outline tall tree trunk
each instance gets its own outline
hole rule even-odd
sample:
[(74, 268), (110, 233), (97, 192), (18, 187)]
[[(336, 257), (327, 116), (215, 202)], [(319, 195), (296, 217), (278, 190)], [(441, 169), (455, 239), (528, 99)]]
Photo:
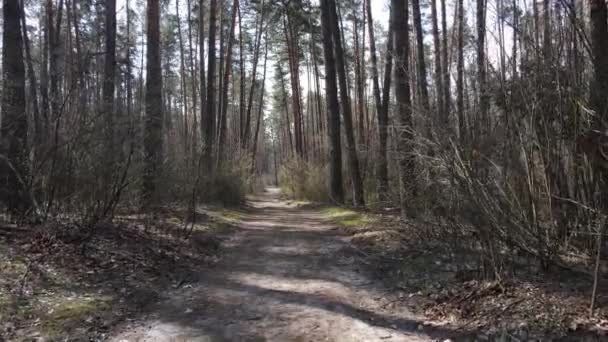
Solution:
[(357, 131), (360, 144), (364, 144), (366, 140), (365, 137), (365, 131), (364, 94), (364, 88), (363, 71), (359, 39), (359, 20), (355, 17), (353, 17), (354, 52), (355, 66), (355, 80), (356, 96), (357, 126)]
[(399, 160), (400, 204), (402, 216), (407, 216), (408, 200), (414, 190), (415, 175), (413, 174), (415, 161), (412, 155), (413, 124), (411, 112), (410, 86), (409, 83), (409, 65), (408, 61), (409, 53), (409, 29), (408, 25), (409, 15), (408, 5), (406, 0), (391, 0), (391, 12), (394, 34), (395, 82), (396, 110), (397, 116), (400, 127), (397, 140), (399, 155)]
[(290, 153), (293, 153), (294, 149), (292, 134), (291, 129), (291, 124), (289, 115), (288, 96), (284, 79), (284, 75), (280, 59), (277, 63), (277, 70), (279, 75), (282, 94), (283, 105), (285, 110), (286, 130), (288, 137), (289, 144), (289, 148)]
[(59, 64), (61, 49), (61, 26), (63, 10), (63, 0), (60, 0), (57, 8), (57, 21), (54, 23), (52, 7), (52, 0), (49, 0), (51, 10), (49, 14), (49, 25), (50, 55), (50, 62), (49, 66), (50, 74), (50, 82), (51, 114), (53, 120), (59, 120), (61, 105), (60, 80), (62, 73)]
[(224, 1), (220, 1), (219, 5), (219, 17), (218, 21), (219, 35), (219, 54), (217, 78), (218, 79), (217, 84), (218, 84), (217, 89), (219, 89), (216, 112), (218, 113), (218, 121), (216, 127), (216, 132), (219, 143), (219, 135), (221, 122), (221, 118), (219, 116), (222, 112), (223, 102), (223, 98), (221, 92), (223, 88), (224, 62), (224, 47), (225, 43), (224, 39), (224, 17), (226, 8)]
[(3, 115), (0, 127), (0, 135), (2, 139), (0, 146), (0, 189), (1, 199), (12, 214), (23, 215), (35, 208), (35, 203), (29, 192), (27, 184), (30, 176), (27, 135), (28, 125), (26, 110), (25, 91), (25, 67), (23, 61), (23, 53), (21, 25), (21, 9), (18, 0), (3, 0), (3, 30), (2, 69), (3, 73), (2, 84), (2, 105)]
[(608, 14), (606, 2), (603, 0), (591, 0), (590, 5), (591, 43), (592, 47), (592, 59), (594, 70), (590, 92), (590, 101), (593, 108), (596, 112), (594, 126), (595, 129), (603, 131), (608, 123), (608, 98), (606, 95), (608, 91)]
[[(382, 122), (385, 123), (381, 129), (379, 126), (379, 139), (381, 148), (385, 157), (387, 154), (388, 128), (389, 120), (389, 102), (393, 71), (394, 31), (393, 19), (392, 16), (389, 20), (388, 35), (386, 46), (386, 57), (384, 69), (382, 93), (382, 111), (380, 115), (382, 116)], [(384, 160), (388, 160), (386, 156)]]
[(457, 45), (457, 82), (456, 86), (457, 98), (457, 111), (459, 130), (459, 137), (461, 145), (464, 146), (466, 139), (466, 133), (464, 93), (464, 4), (463, 0), (458, 0), (457, 11), (458, 22)]
[(239, 54), (240, 74), (239, 81), (240, 85), (239, 98), (239, 141), (241, 146), (245, 146), (245, 142), (243, 140), (245, 130), (244, 129), (245, 117), (244, 119), (245, 109), (245, 71), (244, 50), (243, 31), (241, 10), (239, 5), (238, 9), (239, 21)]
[(424, 115), (430, 115), (430, 103), (428, 91), (427, 72), (425, 57), (422, 22), (420, 8), (420, 0), (412, 0), (413, 18), (416, 33), (418, 68), (417, 67), (418, 75), (418, 83), (420, 94), (420, 98)]
[[(200, 97), (201, 101), (200, 110), (200, 121), (201, 139), (205, 146), (205, 130), (206, 124), (205, 120), (207, 108), (207, 93), (206, 80), (205, 53), (204, 26), (204, 19), (205, 15), (204, 11), (205, 5), (205, 0), (199, 0), (199, 67)], [(204, 153), (204, 150), (203, 151), (200, 153)], [(203, 145), (203, 150), (205, 147)], [(211, 85), (211, 81), (209, 84)]]
[[(485, 39), (486, 25), (486, 0), (477, 0), (477, 34), (478, 38), (477, 45), (477, 63), (478, 75), (479, 109), (480, 118), (477, 119), (478, 124), (483, 123), (483, 130), (487, 132), (490, 126), (488, 114), (489, 101), (487, 92), (486, 75)], [(475, 134), (482, 134), (479, 130)]]
[(188, 98), (187, 94), (186, 73), (186, 65), (184, 53), (184, 47), (180, 16), (179, 14), (180, 0), (175, 0), (175, 7), (177, 19), (178, 39), (179, 46), (180, 68), (180, 88), (182, 104), (183, 109), (182, 112), (182, 125), (183, 145), (184, 151), (188, 156), (189, 152), (189, 144), (188, 113)]
[(289, 71), (291, 83), (292, 97), (292, 110), (294, 117), (294, 131), (296, 147), (296, 152), (299, 157), (305, 159), (306, 157), (303, 135), (303, 127), (304, 125), (301, 104), (300, 88), (299, 73), (299, 46), (296, 34), (294, 33), (288, 7), (286, 5), (285, 14), (283, 22), (286, 39), (286, 43), (288, 51)]
[(267, 66), (268, 56), (268, 37), (265, 37), (265, 50), (262, 81), (262, 84), (260, 92), (260, 98), (258, 106), (257, 120), (256, 125), (253, 141), (252, 150), (252, 154), (251, 173), (254, 174), (256, 167), (256, 160), (258, 145), (259, 134), (262, 121), (264, 103), (265, 87)]
[(158, 180), (161, 175), (162, 169), (163, 135), (163, 114), (162, 85), (162, 76), (160, 46), (160, 0), (147, 0), (147, 44), (146, 48), (147, 54), (146, 61), (146, 97), (144, 142), (145, 156), (145, 164), (143, 180), (143, 204), (144, 208), (149, 208), (149, 206), (158, 204), (159, 200), (158, 191)]
[(191, 0), (187, 0), (187, 8), (188, 30), (189, 58), (189, 64), (191, 80), (192, 115), (193, 120), (192, 124), (191, 135), (192, 138), (190, 147), (192, 152), (192, 162), (194, 163), (196, 159), (196, 153), (198, 144), (197, 139), (197, 132), (198, 128), (197, 121), (197, 92), (196, 71), (196, 67), (194, 61), (193, 35), (192, 32), (192, 17)]
[(41, 139), (41, 143), (47, 140), (48, 136), (50, 115), (49, 114), (49, 61), (50, 37), (52, 21), (48, 19), (52, 14), (52, 4), (51, 0), (46, 2), (44, 17), (42, 21), (43, 33), (43, 37), (41, 53), (40, 74), (41, 72), (40, 81), (41, 111), (41, 115), (43, 120), (43, 130)]
[[(375, 39), (372, 10), (371, 9), (371, 0), (366, 0), (366, 6), (367, 16), (369, 21), (368, 30), (370, 45), (370, 51), (372, 66), (372, 76), (373, 92), (375, 103), (378, 123), (379, 141), (379, 153), (377, 157), (377, 175), (378, 187), (377, 189), (380, 202), (384, 202), (388, 200), (388, 166), (387, 159), (388, 115), (383, 115), (389, 113), (384, 111), (379, 84), (379, 80), (378, 61), (377, 57)], [(389, 38), (391, 35), (390, 28), (389, 30)], [(387, 52), (387, 58), (392, 58), (390, 57)], [(390, 82), (388, 87), (390, 89)]]
[(444, 64), (443, 67), (443, 93), (444, 97), (443, 106), (444, 104), (443, 113), (444, 117), (443, 118), (446, 129), (449, 129), (449, 124), (451, 101), (451, 87), (450, 70), (451, 60), (449, 59), (448, 40), (447, 18), (447, 14), (445, 0), (440, 0), (441, 9), (442, 17), (442, 59)]
[(213, 160), (215, 133), (215, 120), (216, 98), (215, 76), (216, 62), (216, 28), (217, 0), (210, 0), (209, 15), (208, 57), (207, 80), (208, 84), (207, 89), (206, 110), (205, 117), (201, 118), (204, 122), (204, 135), (205, 145), (203, 148), (203, 162), (208, 171), (212, 173), (214, 165)]
[(104, 186), (111, 187), (112, 175), (114, 169), (116, 148), (115, 143), (115, 124), (114, 103), (116, 52), (116, 0), (105, 0), (105, 49), (104, 72), (102, 95), (103, 99), (103, 115), (105, 124), (103, 128), (105, 132), (105, 155), (103, 179)]
[(335, 65), (330, 7), (332, 0), (321, 0), (321, 16), (325, 65), (325, 83), (326, 89), (325, 93), (327, 110), (327, 120), (329, 144), (329, 191), (331, 200), (337, 203), (344, 203), (344, 196), (342, 174), (341, 138), (340, 129), (340, 108), (338, 100), (337, 79)]
[(251, 127), (251, 114), (253, 103), (253, 99), (256, 82), (258, 61), (259, 61), (259, 55), (261, 40), (263, 29), (265, 16), (264, 5), (264, 1), (262, 1), (260, 9), (261, 13), (259, 13), (259, 23), (256, 27), (256, 33), (254, 46), (253, 61), (253, 65), (251, 86), (249, 91), (247, 108), (245, 120), (245, 126), (243, 132), (242, 143), (242, 147), (245, 151), (249, 144), (250, 135)]
[(437, 96), (436, 116), (435, 120), (440, 120), (443, 115), (445, 97), (443, 93), (444, 92), (443, 81), (443, 65), (446, 61), (441, 61), (441, 49), (439, 32), (437, 8), (437, 0), (431, 0), (431, 7), (432, 29), (433, 38), (434, 58), (434, 75), (435, 87), (437, 91), (436, 98)]
[(38, 98), (37, 84), (35, 71), (33, 65), (29, 37), (27, 29), (25, 14), (25, 1), (21, 1), (20, 10), (21, 27), (23, 39), (23, 43), (25, 55), (25, 60), (27, 67), (27, 73), (29, 84), (29, 94), (32, 105), (32, 116), (34, 123), (34, 136), (33, 138), (34, 150), (40, 147), (42, 135), (42, 128)]
[(230, 77), (232, 69), (232, 64), (233, 44), (235, 32), (236, 16), (239, 5), (239, 0), (234, 0), (233, 2), (231, 20), (227, 49), (227, 55), (225, 61), (225, 68), (223, 77), (222, 92), (221, 96), (223, 104), (221, 108), (220, 119), (220, 127), (218, 149), (218, 165), (219, 167), (223, 158), (224, 146), (226, 142), (227, 126), (227, 117), (228, 89)]
[(338, 81), (340, 89), (340, 98), (342, 105), (344, 123), (347, 146), (347, 155), (351, 177), (353, 192), (353, 204), (356, 206), (364, 206), (365, 204), (363, 184), (358, 160), (352, 120), (352, 109), (349, 96), (349, 89), (347, 85), (345, 60), (341, 37), (339, 28), (335, 2), (334, 0), (329, 0), (330, 6), (330, 15), (334, 45), (334, 52), (336, 59), (336, 64), (338, 76)]
[[(126, 46), (126, 63), (127, 71), (126, 78), (127, 104), (126, 108), (128, 119), (133, 126), (134, 122), (132, 116), (132, 104), (133, 100), (132, 87), (132, 73), (131, 50), (131, 26), (130, 20), (131, 16), (130, 11), (130, 0), (126, 0)], [(80, 62), (80, 57), (78, 53), (78, 59)]]

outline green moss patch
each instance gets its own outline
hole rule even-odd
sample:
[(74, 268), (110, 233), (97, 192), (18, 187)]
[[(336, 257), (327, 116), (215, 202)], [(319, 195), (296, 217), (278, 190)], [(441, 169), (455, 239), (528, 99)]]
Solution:
[(82, 296), (74, 298), (69, 298), (53, 299), (55, 302), (47, 312), (42, 319), (41, 326), (45, 335), (52, 336), (57, 336), (76, 328), (82, 326), (84, 322), (91, 321), (96, 316), (100, 316), (106, 313), (111, 308), (112, 298), (103, 296)]
[(364, 227), (368, 225), (374, 221), (371, 217), (365, 214), (351, 210), (337, 207), (330, 208), (322, 209), (322, 213), (325, 218), (333, 223), (334, 223), (343, 227), (352, 228)]

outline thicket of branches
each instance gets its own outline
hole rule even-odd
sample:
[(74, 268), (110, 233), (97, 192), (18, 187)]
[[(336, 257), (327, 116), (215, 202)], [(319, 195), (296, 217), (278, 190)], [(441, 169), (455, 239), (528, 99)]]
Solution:
[(1, 186), (0, 196), (8, 211), (16, 217), (39, 219), (77, 213), (89, 224), (112, 218), (116, 206), (152, 207), (176, 201), (194, 206), (201, 201), (240, 202), (265, 174), (295, 196), (363, 207), (400, 207), (403, 217), (429, 218), (433, 240), (474, 252), (487, 273), (498, 278), (513, 265), (515, 253), (531, 257), (544, 266), (563, 265), (563, 255), (572, 252), (599, 260), (605, 232), (608, 99), (608, 29), (606, 3), (602, 0), (456, 0), (390, 0), (390, 22), (377, 22), (371, 0), (285, 0), (281, 1), (153, 0), (142, 1), (90, 0), (3, 0)]

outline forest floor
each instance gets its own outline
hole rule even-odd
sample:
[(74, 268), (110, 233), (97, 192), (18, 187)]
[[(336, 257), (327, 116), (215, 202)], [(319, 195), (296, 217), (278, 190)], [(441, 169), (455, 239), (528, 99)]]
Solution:
[[(121, 212), (114, 225), (96, 227), (94, 234), (71, 233), (64, 225), (37, 230), (10, 226), (0, 227), (0, 340), (33, 340), (188, 341), (443, 341), (496, 340), (527, 340), (549, 336), (565, 336), (565, 342), (584, 336), (588, 341), (599, 340), (608, 319), (585, 317), (587, 282), (569, 278), (573, 284), (557, 279), (525, 277), (500, 284), (461, 278), (463, 273), (448, 262), (445, 252), (411, 240), (417, 237), (412, 227), (395, 221), (395, 215), (322, 207), (284, 200), (275, 188), (250, 198), (244, 208), (236, 210), (204, 207), (193, 221), (187, 213), (168, 209), (158, 213), (152, 219)], [(601, 309), (597, 317), (608, 317)], [(601, 297), (599, 306), (606, 307)]]

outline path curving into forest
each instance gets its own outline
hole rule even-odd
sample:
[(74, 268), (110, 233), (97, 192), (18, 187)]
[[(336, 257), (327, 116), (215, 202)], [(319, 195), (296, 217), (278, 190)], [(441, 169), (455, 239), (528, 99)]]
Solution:
[(250, 212), (225, 244), (221, 261), (211, 268), (203, 269), (194, 283), (166, 294), (162, 300), (152, 305), (148, 315), (113, 337), (111, 341), (373, 341), (428, 341), (447, 338), (451, 333), (445, 331), (424, 331), (419, 320), (405, 309), (384, 309), (385, 304), (392, 296), (363, 268), (354, 251), (339, 230), (324, 221), (322, 215), (317, 210), (294, 207), (281, 200), (277, 189), (269, 189), (263, 194), (249, 198)]

